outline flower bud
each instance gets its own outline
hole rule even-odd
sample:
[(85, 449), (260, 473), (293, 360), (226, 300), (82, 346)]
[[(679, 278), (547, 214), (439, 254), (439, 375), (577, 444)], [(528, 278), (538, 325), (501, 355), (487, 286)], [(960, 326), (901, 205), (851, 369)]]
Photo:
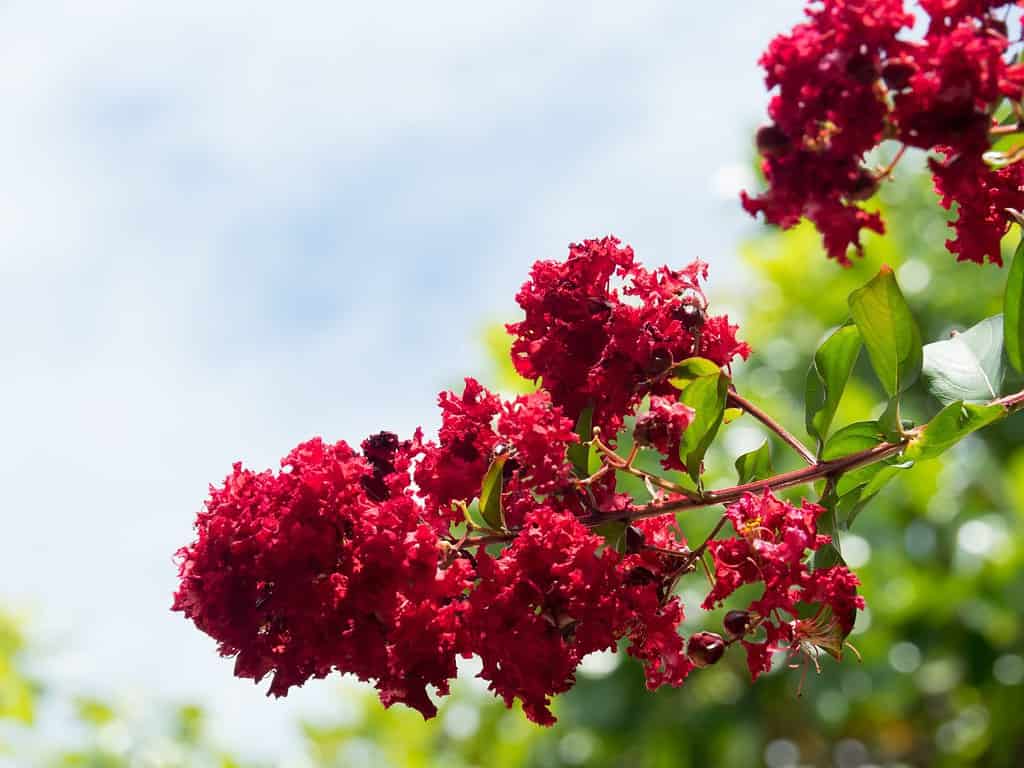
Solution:
[(750, 623), (750, 615), (748, 611), (744, 610), (731, 610), (725, 616), (723, 620), (723, 625), (726, 632), (730, 637), (739, 637), (745, 635)]
[(857, 201), (862, 201), (870, 198), (874, 195), (878, 188), (878, 181), (876, 177), (868, 171), (861, 169), (850, 190), (846, 195), (850, 200)]
[(726, 645), (722, 637), (716, 633), (706, 632), (699, 632), (690, 637), (687, 648), (687, 655), (696, 667), (701, 668), (710, 666), (718, 662), (724, 654)]
[(777, 155), (782, 153), (790, 147), (791, 143), (789, 136), (776, 124), (761, 126), (756, 133), (756, 145), (759, 153), (763, 155)]
[(868, 85), (878, 79), (878, 65), (874, 56), (864, 53), (856, 53), (847, 60), (846, 69), (850, 77), (863, 84)]
[(900, 58), (887, 60), (882, 69), (882, 76), (887, 86), (892, 89), (897, 90), (901, 90), (909, 85), (910, 79), (916, 71), (916, 67), (914, 63), (908, 59)]
[(648, 412), (638, 417), (634, 426), (633, 437), (635, 442), (642, 447), (651, 447), (661, 444), (669, 438), (668, 427), (665, 421), (656, 414)]

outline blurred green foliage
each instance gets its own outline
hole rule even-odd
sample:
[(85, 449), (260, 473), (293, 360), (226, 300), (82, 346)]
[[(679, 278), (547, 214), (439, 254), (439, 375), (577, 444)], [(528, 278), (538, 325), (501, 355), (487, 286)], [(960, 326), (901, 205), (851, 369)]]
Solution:
[[(860, 575), (869, 610), (860, 616), (851, 640), (861, 655), (823, 661), (821, 671), (778, 668), (752, 686), (739, 648), (713, 668), (695, 672), (682, 689), (647, 692), (637, 665), (618, 655), (587, 659), (574, 689), (556, 702), (557, 726), (540, 729), (489, 696), (468, 669), (434, 721), (425, 723), (411, 710), (384, 710), (370, 693), (357, 690), (357, 715), (301, 725), (305, 765), (319, 767), (615, 766), (646, 768), (785, 766), (990, 766), (1008, 768), (1024, 763), (1024, 420), (1018, 415), (969, 438), (937, 460), (922, 462), (897, 477), (841, 536), (841, 552)], [(755, 354), (734, 372), (739, 390), (800, 436), (804, 434), (803, 399), (806, 369), (821, 338), (848, 317), (847, 295), (874, 275), (883, 262), (893, 266), (927, 343), (1000, 311), (1004, 271), (956, 262), (944, 248), (946, 218), (922, 174), (905, 180), (885, 185), (881, 198), (890, 234), (866, 240), (866, 255), (847, 270), (824, 258), (818, 234), (805, 225), (789, 232), (765, 231), (744, 246), (738, 280), (712, 297), (713, 308), (732, 307)], [(78, 699), (73, 703), (82, 737), (68, 748), (50, 744), (11, 765), (122, 766), (241, 766), (209, 742), (200, 708), (169, 709), (156, 729), (135, 731), (126, 715), (102, 700)], [(17, 724), (0, 731), (0, 750), (19, 748), (3, 734), (33, 729), (34, 700), (48, 693), (29, 680), (18, 663), (24, 644), (14, 621), (0, 617), (0, 719)], [(707, 457), (710, 487), (735, 483), (735, 458), (768, 438), (776, 471), (796, 468), (800, 459), (747, 416), (729, 423)], [(879, 415), (883, 394), (862, 354), (833, 423), (835, 427)], [(496, 327), (485, 338), (496, 364), (492, 383), (508, 392), (530, 390), (508, 363), (506, 335)], [(691, 613), (683, 630), (719, 629), (722, 611), (706, 615), (696, 607), (707, 588), (697, 573), (679, 586)], [(691, 539), (701, 540), (719, 513), (705, 510), (681, 515), (680, 526)], [(904, 416), (921, 422), (940, 408), (917, 387), (905, 399)], [(630, 491), (645, 499), (646, 491), (635, 478), (623, 478)], [(821, 488), (792, 491), (814, 498)]]

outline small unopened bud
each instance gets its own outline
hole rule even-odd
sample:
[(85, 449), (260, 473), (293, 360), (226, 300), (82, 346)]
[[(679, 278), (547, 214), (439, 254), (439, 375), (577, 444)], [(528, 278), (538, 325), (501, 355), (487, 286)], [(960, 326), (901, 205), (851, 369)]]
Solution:
[(750, 615), (748, 611), (744, 610), (731, 610), (724, 616), (723, 625), (726, 632), (730, 637), (740, 637), (745, 634), (750, 624)]
[(693, 301), (683, 301), (676, 309), (673, 314), (676, 318), (680, 320), (684, 327), (690, 330), (700, 329), (703, 325), (705, 321), (705, 314), (703, 308), (697, 303)]
[(786, 151), (791, 146), (791, 140), (783, 130), (775, 124), (762, 126), (756, 133), (756, 145), (760, 154), (765, 155), (777, 155)]
[(872, 83), (878, 79), (878, 65), (875, 57), (868, 53), (856, 53), (847, 60), (846, 69), (848, 74), (854, 79), (863, 84), (867, 85)]
[(647, 412), (638, 417), (634, 425), (633, 438), (636, 443), (642, 447), (653, 447), (665, 441), (669, 436), (666, 422), (655, 413)]
[(862, 169), (860, 173), (854, 182), (852, 187), (847, 194), (848, 199), (855, 201), (861, 201), (869, 199), (874, 195), (878, 188), (878, 180), (874, 175), (867, 171)]
[(722, 621), (722, 625), (725, 629), (726, 634), (730, 637), (742, 637), (751, 626), (751, 615), (749, 611), (741, 610), (730, 610), (725, 616)]
[(908, 59), (898, 58), (888, 60), (882, 67), (882, 77), (889, 88), (896, 90), (901, 90), (909, 85), (910, 79), (916, 71), (916, 67), (914, 63)]
[(702, 668), (710, 666), (716, 663), (722, 658), (726, 646), (722, 637), (716, 633), (706, 632), (699, 632), (690, 637), (687, 648), (687, 655), (695, 666)]

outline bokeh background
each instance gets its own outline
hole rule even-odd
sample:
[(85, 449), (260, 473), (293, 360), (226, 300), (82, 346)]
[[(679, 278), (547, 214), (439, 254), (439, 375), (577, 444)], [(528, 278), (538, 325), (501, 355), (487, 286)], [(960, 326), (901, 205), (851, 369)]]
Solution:
[[(524, 385), (508, 370), (499, 322), (517, 317), (513, 296), (534, 259), (562, 257), (569, 241), (615, 232), (648, 264), (710, 261), (712, 302), (740, 321), (756, 355), (736, 372), (740, 388), (798, 431), (804, 371), (821, 334), (845, 318), (845, 296), (885, 262), (893, 265), (929, 340), (998, 311), (1004, 274), (994, 267), (956, 266), (943, 248), (945, 216), (912, 161), (882, 194), (893, 236), (868, 241), (867, 258), (848, 271), (826, 262), (813, 231), (764, 231), (737, 206), (738, 189), (756, 183), (750, 138), (767, 102), (755, 60), (770, 38), (800, 18), (799, 0), (699, 5), (651, 0), (632, 3), (295, 4), (270, 10), (239, 3), (7, 3), (0, 11), (0, 88), (6, 110), (0, 125), (0, 314), (3, 501), (0, 558), (0, 766), (628, 766), (1019, 766), (1024, 758), (1024, 424), (1014, 419), (899, 477), (843, 539), (844, 556), (860, 572), (869, 606), (851, 638), (864, 658), (825, 663), (797, 695), (800, 672), (782, 669), (750, 687), (740, 657), (698, 674), (681, 690), (647, 694), (636, 667), (608, 654), (587, 659), (577, 688), (558, 703), (556, 728), (539, 730), (483, 693), (470, 667), (439, 719), (425, 725), (414, 712), (386, 711), (359, 686), (338, 680), (313, 683), (278, 702), (233, 676), (210, 640), (169, 610), (175, 549), (186, 542), (209, 481), (220, 481), (236, 458), (256, 467), (274, 466), (290, 447), (313, 434), (353, 441), (384, 427), (404, 434), (437, 426), (436, 393), (470, 373), (508, 392)], [(765, 437), (742, 418), (728, 426), (708, 466), (728, 483), (734, 457)], [(848, 392), (839, 420), (866, 418), (879, 394), (865, 369)], [(935, 408), (922, 397), (909, 409), (926, 418)], [(710, 518), (693, 515), (683, 528), (704, 531)]]

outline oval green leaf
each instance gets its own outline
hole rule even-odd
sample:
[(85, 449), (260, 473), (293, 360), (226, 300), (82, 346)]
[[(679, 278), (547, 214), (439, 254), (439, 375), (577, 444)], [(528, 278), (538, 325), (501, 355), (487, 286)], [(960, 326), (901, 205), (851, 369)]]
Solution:
[(835, 331), (821, 344), (808, 371), (805, 390), (805, 422), (808, 433), (818, 441), (819, 453), (824, 443), (844, 390), (862, 346), (860, 331), (855, 324), (846, 324)]
[(890, 267), (884, 265), (877, 275), (866, 285), (850, 294), (849, 303), (852, 317), (862, 337), (874, 370), (887, 394), (892, 398), (909, 388), (919, 376), (922, 364), (922, 346), (919, 328), (906, 302)]
[(680, 401), (695, 410), (695, 416), (680, 438), (680, 458), (694, 482), (699, 482), (703, 459), (722, 424), (728, 392), (729, 378), (714, 362), (701, 358), (691, 358), (677, 366), (670, 381), (680, 392)]
[(494, 530), (504, 530), (503, 510), (501, 505), (502, 481), (503, 469), (508, 456), (500, 456), (492, 461), (482, 481), (479, 506), (481, 516), (487, 525)]
[(769, 477), (773, 474), (769, 445), (766, 439), (758, 448), (743, 454), (737, 458), (735, 465), (738, 475), (738, 481), (740, 485)]
[(1004, 298), (1003, 327), (1007, 356), (1012, 367), (1018, 372), (1024, 373), (1024, 233), (1013, 258), (1008, 275)]

